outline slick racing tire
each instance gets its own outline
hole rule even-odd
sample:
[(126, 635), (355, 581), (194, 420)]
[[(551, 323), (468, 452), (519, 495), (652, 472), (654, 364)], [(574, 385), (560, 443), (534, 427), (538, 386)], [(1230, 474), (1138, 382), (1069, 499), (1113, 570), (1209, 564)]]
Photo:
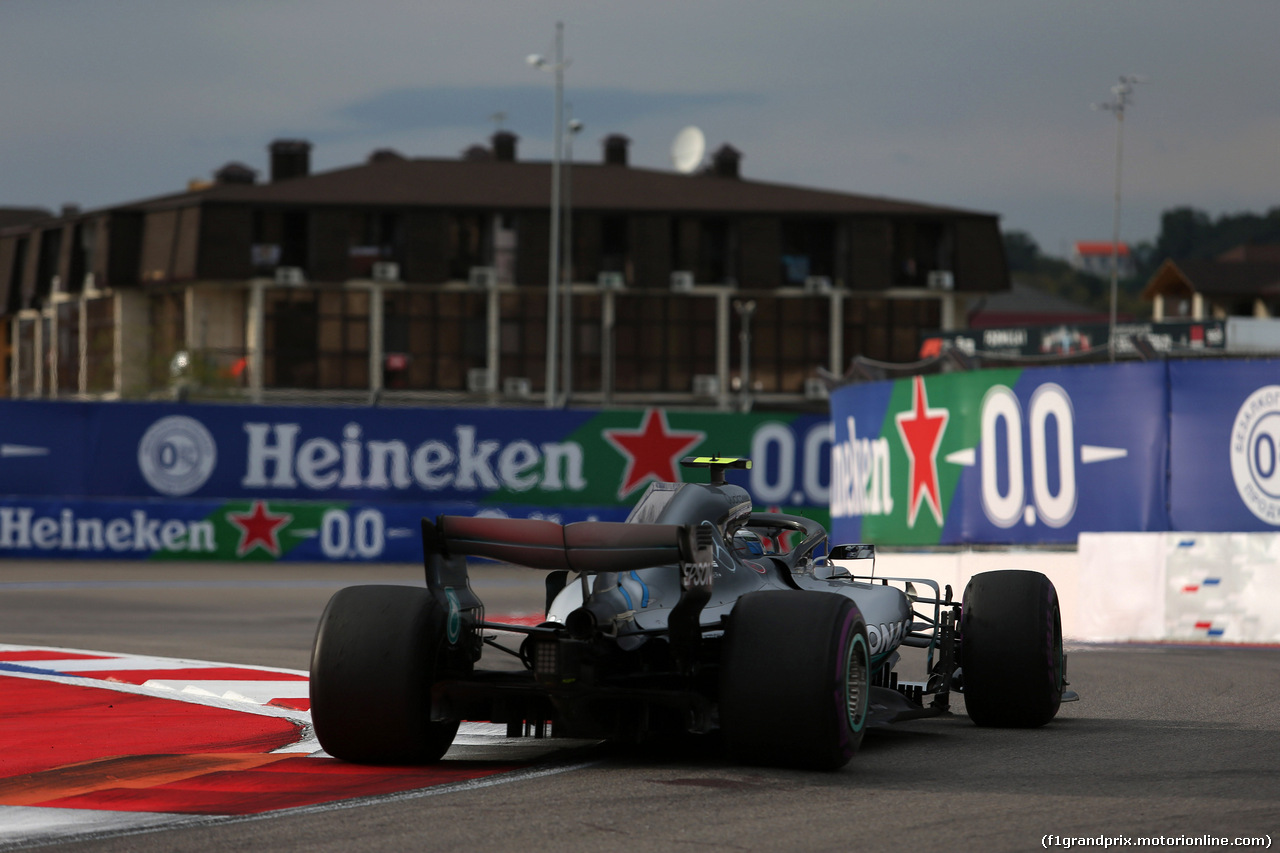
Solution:
[(721, 728), (728, 758), (738, 763), (832, 770), (845, 766), (858, 748), (865, 730), (869, 700), (870, 655), (864, 618), (852, 600), (838, 594), (809, 591), (764, 591), (743, 595), (734, 607), (726, 629), (719, 682)]
[(975, 574), (965, 589), (962, 605), (960, 664), (962, 668), (963, 694), (967, 712), (976, 725), (1025, 728), (1044, 726), (1057, 714), (1066, 680), (1059, 603), (1054, 586), (1045, 575), (1033, 571), (1009, 570)]
[(452, 744), (459, 722), (431, 722), (431, 690), (438, 676), (437, 663), (445, 643), (448, 616), (425, 588), (368, 585), (343, 588), (332, 597), (318, 625), (311, 661), (310, 690), (312, 720), (319, 743), (331, 756), (351, 762), (374, 764), (423, 764), (438, 761)]

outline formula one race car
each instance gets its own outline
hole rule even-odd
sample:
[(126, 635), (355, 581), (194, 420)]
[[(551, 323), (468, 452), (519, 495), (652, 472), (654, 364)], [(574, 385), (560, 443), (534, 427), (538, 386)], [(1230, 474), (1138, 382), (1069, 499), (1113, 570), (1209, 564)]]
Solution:
[[(860, 544), (827, 547), (827, 532), (814, 521), (790, 515), (755, 513), (747, 491), (724, 480), (725, 469), (751, 467), (747, 459), (705, 458), (683, 459), (683, 465), (710, 469), (710, 484), (653, 483), (624, 522), (582, 522), (563, 525), (541, 520), (446, 516), (422, 521), (427, 587), (357, 586), (337, 591), (321, 617), (313, 650), (310, 687), (312, 720), (321, 746), (336, 758), (365, 763), (430, 763), (445, 755), (462, 720), (504, 722), (511, 736), (532, 733), (570, 737), (642, 739), (650, 735), (719, 732), (731, 761), (833, 770), (849, 762), (869, 726), (948, 713), (950, 692), (962, 692), (968, 714), (978, 725), (1030, 727), (1045, 725), (1074, 694), (1065, 690), (1065, 662), (1056, 592), (1045, 575), (1026, 571), (987, 572), (973, 577), (960, 603), (927, 579), (874, 578), (874, 547)], [(489, 622), (468, 578), (468, 555), (548, 571), (546, 621), (536, 627)], [(902, 646), (924, 649), (924, 681), (901, 681), (896, 670)], [(486, 643), (518, 656), (520, 668), (481, 670), (475, 666)], [(496, 643), (496, 632), (524, 635), (518, 651)]]

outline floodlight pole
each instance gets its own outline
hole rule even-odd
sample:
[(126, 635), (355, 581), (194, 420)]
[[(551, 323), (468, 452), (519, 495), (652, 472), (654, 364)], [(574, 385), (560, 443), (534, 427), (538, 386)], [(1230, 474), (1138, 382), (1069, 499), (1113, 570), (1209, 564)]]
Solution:
[(750, 359), (751, 337), (751, 321), (757, 306), (755, 300), (735, 300), (733, 306), (740, 318), (741, 327), (739, 332), (740, 354), (740, 389), (739, 407), (741, 412), (748, 413), (751, 409), (752, 402), (750, 385), (751, 381)]
[(1109, 333), (1108, 345), (1110, 360), (1115, 361), (1117, 348), (1116, 341), (1118, 290), (1118, 267), (1121, 214), (1123, 140), (1123, 126), (1125, 111), (1132, 100), (1133, 84), (1144, 81), (1136, 75), (1121, 75), (1118, 83), (1112, 87), (1112, 100), (1094, 107), (1114, 113), (1117, 119), (1117, 140), (1114, 197), (1113, 230), (1111, 251)]
[(554, 61), (550, 63), (543, 57), (536, 55), (528, 56), (528, 62), (532, 67), (553, 72), (555, 81), (554, 135), (551, 183), (549, 260), (545, 395), (546, 408), (555, 408), (558, 404), (557, 394), (558, 336), (560, 257), (560, 225), (561, 165), (563, 138), (563, 72), (567, 64), (563, 57), (563, 22), (556, 22), (556, 28)]
[(563, 266), (565, 283), (563, 302), (562, 381), (564, 406), (568, 407), (573, 390), (573, 306), (572, 302), (573, 268), (572, 178), (573, 166), (573, 141), (584, 125), (579, 121), (570, 118), (565, 127), (568, 131), (564, 167), (565, 174), (564, 189), (564, 215)]
[(1118, 106), (1114, 111), (1117, 118), (1117, 140), (1114, 197), (1113, 228), (1110, 267), (1109, 353), (1112, 363), (1116, 358), (1116, 331), (1118, 312), (1118, 263), (1121, 217), (1124, 110), (1124, 95), (1119, 95), (1116, 102)]

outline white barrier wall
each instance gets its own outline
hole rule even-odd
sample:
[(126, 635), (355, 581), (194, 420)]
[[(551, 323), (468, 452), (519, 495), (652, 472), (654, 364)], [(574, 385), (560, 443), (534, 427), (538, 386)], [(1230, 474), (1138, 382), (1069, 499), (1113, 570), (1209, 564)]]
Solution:
[(1161, 641), (1247, 643), (1280, 643), (1280, 534), (1262, 533), (1081, 533), (1076, 551), (984, 550), (941, 553), (883, 552), (877, 557), (877, 575), (919, 577), (951, 585), (958, 600), (971, 576), (982, 571), (1015, 568), (1044, 572), (1054, 583), (1060, 599), (1065, 637), (1080, 641)]

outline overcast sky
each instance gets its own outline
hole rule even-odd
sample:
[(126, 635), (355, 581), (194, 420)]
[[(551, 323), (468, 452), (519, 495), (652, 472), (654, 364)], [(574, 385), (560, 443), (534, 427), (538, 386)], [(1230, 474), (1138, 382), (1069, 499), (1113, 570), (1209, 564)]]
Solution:
[(266, 172), (269, 140), (284, 136), (310, 139), (314, 171), (360, 163), (374, 148), (391, 147), (411, 156), (451, 157), (494, 132), (493, 114), (503, 112), (524, 160), (551, 158), (553, 78), (526, 65), (528, 53), (551, 53), (557, 19), (565, 23), (565, 97), (587, 127), (575, 146), (575, 158), (598, 160), (602, 136), (618, 131), (632, 138), (632, 164), (670, 170), (670, 142), (683, 126), (697, 124), (713, 149), (727, 141), (742, 152), (744, 177), (995, 212), (1006, 230), (1027, 230), (1049, 254), (1065, 254), (1073, 240), (1111, 238), (1117, 121), (1089, 105), (1106, 101), (1120, 74), (1145, 74), (1125, 119), (1122, 239), (1154, 239), (1162, 210), (1188, 204), (1216, 214), (1280, 207), (1280, 3), (1275, 0), (826, 0), (683, 0), (676, 2), (397, 0), (0, 0), (0, 206), (106, 206), (175, 191), (233, 160)]

